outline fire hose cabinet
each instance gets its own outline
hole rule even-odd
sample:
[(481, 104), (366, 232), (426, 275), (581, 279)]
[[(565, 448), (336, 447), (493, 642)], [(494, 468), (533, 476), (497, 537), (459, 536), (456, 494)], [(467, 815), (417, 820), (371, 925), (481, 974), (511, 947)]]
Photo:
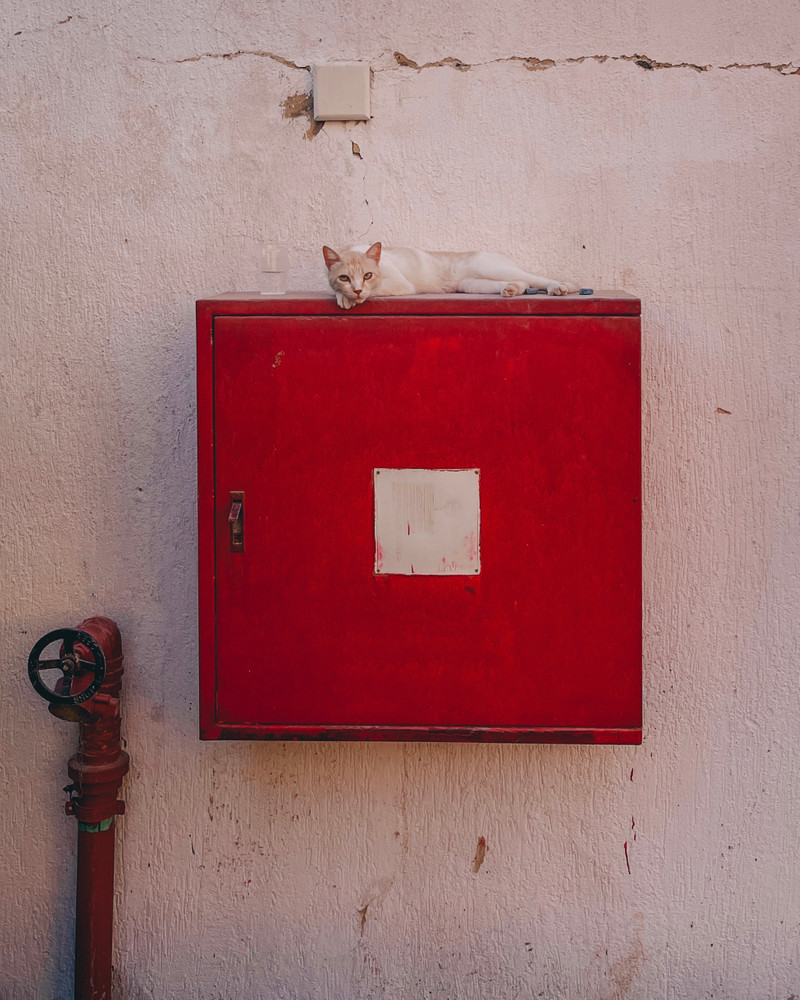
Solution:
[(249, 295), (229, 293), (197, 302), (199, 529), (200, 731), (203, 739), (317, 739), (640, 743), (641, 727), (640, 302), (622, 293), (564, 297), (420, 296), (374, 299), (344, 313), (327, 294)]

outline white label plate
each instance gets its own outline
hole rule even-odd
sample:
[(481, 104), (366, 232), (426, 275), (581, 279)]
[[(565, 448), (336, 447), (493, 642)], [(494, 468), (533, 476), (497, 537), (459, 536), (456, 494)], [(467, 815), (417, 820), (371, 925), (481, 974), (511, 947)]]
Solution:
[(400, 469), (381, 468), (374, 471), (375, 521), (375, 573), (409, 575), (474, 575), (480, 572), (480, 475), (478, 469), (450, 470)]

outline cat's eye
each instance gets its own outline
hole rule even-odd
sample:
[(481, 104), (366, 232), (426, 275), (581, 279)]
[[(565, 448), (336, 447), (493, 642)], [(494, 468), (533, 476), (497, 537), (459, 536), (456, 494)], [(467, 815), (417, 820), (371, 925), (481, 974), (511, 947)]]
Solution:
[(340, 275), (338, 280), (342, 281), (343, 282), (349, 283), (350, 279), (347, 275)]
[(371, 279), (373, 277), (373, 273), (371, 272), (366, 272), (368, 273), (364, 274), (364, 279), (367, 280)]

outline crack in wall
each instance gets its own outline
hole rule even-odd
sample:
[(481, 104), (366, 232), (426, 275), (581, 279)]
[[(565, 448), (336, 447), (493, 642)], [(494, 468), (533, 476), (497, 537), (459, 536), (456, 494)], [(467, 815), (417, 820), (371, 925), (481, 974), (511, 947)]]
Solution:
[(395, 51), (392, 55), (399, 66), (420, 71), (431, 68), (450, 67), (462, 72), (489, 65), (506, 62), (520, 62), (528, 71), (538, 71), (550, 69), (555, 67), (592, 61), (603, 64), (608, 61), (624, 61), (631, 62), (647, 71), (659, 69), (691, 69), (697, 72), (705, 72), (715, 69), (724, 70), (761, 68), (777, 72), (783, 75), (800, 75), (800, 66), (797, 62), (776, 64), (765, 62), (747, 64), (733, 63), (722, 66), (704, 65), (687, 62), (674, 63), (658, 61), (645, 55), (595, 55), (576, 57), (569, 57), (559, 60), (545, 59), (529, 56), (510, 56), (473, 64), (454, 57), (446, 57), (440, 60), (419, 64), (401, 52)]
[(374, 225), (374, 214), (372, 210), (367, 196), (368, 188), (367, 178), (368, 172), (368, 165), (361, 154), (360, 149), (357, 144), (353, 142), (353, 154), (363, 161), (364, 169), (362, 178), (363, 194), (364, 204), (370, 215), (369, 223), (364, 231), (359, 237), (359, 241), (367, 238), (368, 234)]
[(300, 65), (273, 52), (262, 50), (236, 50), (227, 52), (207, 52), (179, 59), (161, 60), (153, 57), (139, 56), (137, 60), (152, 62), (162, 65), (179, 65), (198, 62), (208, 59), (217, 59), (229, 61), (246, 56), (269, 59), (287, 68), (310, 72), (312, 65)]
[(13, 32), (13, 37), (17, 37), (24, 34), (28, 35), (41, 33), (50, 31), (54, 27), (62, 26), (68, 24), (74, 20), (83, 21), (87, 19), (82, 15), (69, 15), (53, 24), (44, 27), (24, 29)]
[[(646, 72), (658, 69), (690, 69), (696, 72), (707, 72), (713, 69), (726, 70), (761, 68), (777, 72), (783, 75), (800, 75), (800, 66), (796, 63), (773, 64), (764, 62), (751, 64), (734, 63), (718, 67), (687, 62), (675, 63), (662, 62), (640, 54), (615, 56), (599, 55), (570, 57), (560, 60), (546, 59), (530, 56), (507, 56), (481, 63), (471, 64), (454, 57), (446, 57), (440, 60), (420, 64), (398, 51), (394, 51), (393, 56), (397, 66), (418, 72), (432, 68), (451, 68), (461, 72), (499, 63), (521, 63), (527, 71), (543, 71), (556, 67), (593, 61), (602, 64), (608, 61), (631, 62)], [(305, 139), (312, 140), (324, 127), (325, 122), (313, 120), (313, 95), (305, 91), (290, 96), (282, 102), (283, 116), (289, 119), (305, 118), (310, 124), (304, 134)], [(229, 52), (206, 53), (171, 61), (179, 65), (209, 59), (231, 60), (245, 56), (269, 59), (285, 67), (305, 72), (311, 72), (311, 65), (301, 65), (269, 51), (261, 50), (237, 50)], [(353, 143), (352, 154), (363, 159), (357, 144)], [(380, 68), (372, 72), (382, 72)], [(158, 62), (152, 58), (148, 61)]]
[[(623, 55), (592, 55), (555, 59), (513, 55), (471, 64), (456, 57), (444, 57), (440, 60), (419, 63), (399, 51), (393, 51), (393, 57), (397, 66), (414, 70), (418, 72), (433, 68), (451, 68), (460, 72), (464, 72), (494, 64), (519, 62), (528, 71), (539, 71), (592, 61), (600, 64), (617, 61), (631, 62), (646, 71), (665, 69), (690, 69), (696, 72), (765, 69), (785, 76), (800, 75), (800, 60), (787, 63), (773, 63), (765, 61), (753, 63), (732, 63), (719, 66), (686, 62), (664, 62), (642, 54)], [(197, 62), (207, 59), (232, 60), (247, 56), (272, 60), (285, 67), (310, 73), (311, 65), (298, 64), (273, 52), (264, 50), (240, 50), (226, 52), (207, 52), (179, 59), (167, 61), (178, 65)], [(163, 62), (153, 58), (139, 57), (154, 62)], [(373, 72), (382, 72), (377, 67)]]
[(723, 70), (740, 69), (751, 69), (762, 68), (778, 72), (782, 75), (800, 75), (800, 62), (796, 61), (795, 62), (782, 64), (773, 64), (764, 62), (760, 63), (744, 64), (735, 63), (726, 65), (718, 68)]
[(421, 70), (434, 67), (438, 67), (449, 66), (460, 71), (465, 72), (473, 68), (473, 65), (452, 57), (447, 57), (439, 61), (419, 64), (397, 51), (394, 51), (394, 57), (397, 63), (402, 66), (417, 70)]
[(259, 50), (237, 50), (232, 52), (216, 53), (210, 52), (174, 61), (178, 64), (200, 61), (204, 59), (219, 59), (230, 60), (246, 56), (270, 59), (288, 68), (307, 71), (311, 69), (311, 65), (299, 65), (290, 60), (269, 51)]

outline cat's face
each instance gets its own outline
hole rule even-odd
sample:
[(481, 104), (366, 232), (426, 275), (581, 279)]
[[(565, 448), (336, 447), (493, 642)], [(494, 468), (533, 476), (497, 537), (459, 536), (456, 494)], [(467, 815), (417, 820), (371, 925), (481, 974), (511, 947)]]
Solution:
[(350, 250), (343, 251), (339, 254), (327, 246), (323, 246), (323, 253), (328, 272), (328, 280), (338, 299), (343, 298), (351, 307), (367, 299), (377, 286), (380, 272), (381, 243), (376, 242), (363, 253)]

